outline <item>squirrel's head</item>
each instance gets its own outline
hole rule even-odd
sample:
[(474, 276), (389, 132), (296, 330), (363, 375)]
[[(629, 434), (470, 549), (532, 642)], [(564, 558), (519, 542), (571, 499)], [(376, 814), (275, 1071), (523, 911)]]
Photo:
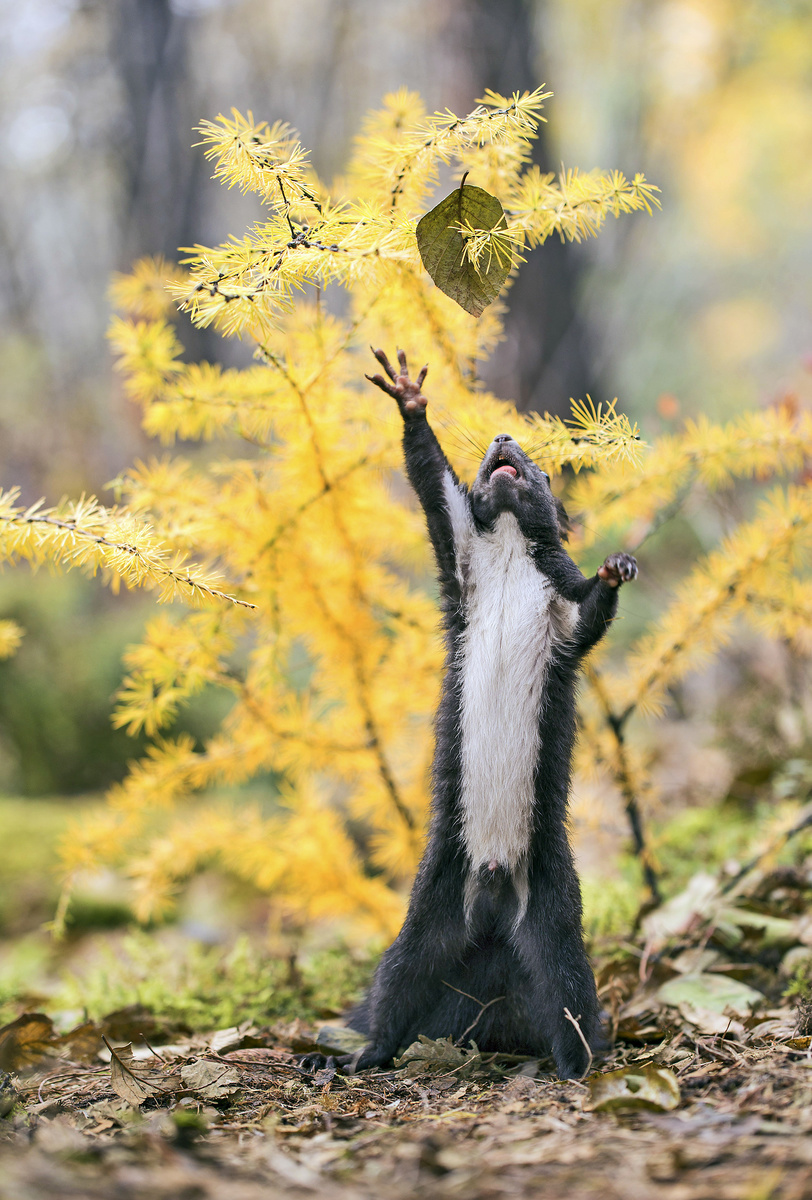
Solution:
[(549, 476), (533, 462), (510, 435), (502, 434), (496, 436), (485, 455), (470, 492), (473, 513), (478, 526), (491, 528), (497, 516), (506, 511), (514, 513), (523, 532), (531, 541), (565, 541), (569, 524), (563, 505), (552, 493)]

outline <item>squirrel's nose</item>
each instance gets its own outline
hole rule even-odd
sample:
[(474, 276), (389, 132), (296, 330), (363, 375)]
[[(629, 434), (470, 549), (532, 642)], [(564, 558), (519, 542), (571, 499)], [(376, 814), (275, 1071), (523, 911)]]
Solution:
[(502, 443), (509, 442), (513, 440), (511, 435), (502, 434), (498, 435), (494, 438), (494, 442), (498, 443)]

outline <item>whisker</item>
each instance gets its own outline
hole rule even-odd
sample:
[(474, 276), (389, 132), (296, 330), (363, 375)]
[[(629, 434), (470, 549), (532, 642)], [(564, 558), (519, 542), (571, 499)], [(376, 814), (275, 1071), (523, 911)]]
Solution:
[(481, 459), (487, 453), (488, 446), (479, 441), (476, 437), (460, 425), (450, 425), (446, 427), (453, 431), (473, 449)]
[(457, 441), (453, 435), (445, 434), (443, 440), (460, 458), (473, 463), (479, 463), (482, 457), (479, 453), (472, 450), (467, 444)]
[(436, 419), (446, 431), (455, 435), (467, 444), (469, 448), (475, 452), (479, 458), (483, 458), (487, 450), (487, 446), (483, 446), (462, 424), (446, 412), (436, 413)]
[(477, 467), (482, 460), (480, 455), (475, 453), (467, 446), (459, 444), (448, 438), (444, 438), (446, 444), (450, 446), (451, 451), (465, 462), (475, 463)]

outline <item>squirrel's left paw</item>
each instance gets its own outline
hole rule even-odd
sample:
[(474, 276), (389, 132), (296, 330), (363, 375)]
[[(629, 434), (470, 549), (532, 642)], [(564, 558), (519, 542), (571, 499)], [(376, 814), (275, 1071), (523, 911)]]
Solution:
[(624, 553), (616, 553), (607, 557), (604, 563), (597, 572), (598, 576), (611, 586), (616, 587), (622, 583), (634, 580), (638, 574), (638, 567), (636, 559), (631, 555)]

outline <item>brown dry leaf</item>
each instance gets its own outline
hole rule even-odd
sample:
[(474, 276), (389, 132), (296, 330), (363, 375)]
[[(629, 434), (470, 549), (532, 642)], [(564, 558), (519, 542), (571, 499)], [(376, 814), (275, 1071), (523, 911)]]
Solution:
[(409, 1076), (420, 1074), (423, 1070), (453, 1070), (462, 1076), (482, 1064), (481, 1055), (474, 1042), (472, 1051), (464, 1050), (448, 1038), (431, 1039), (421, 1034), (418, 1041), (410, 1045), (404, 1052), (402, 1056), (394, 1060), (396, 1067), (406, 1066)]
[(177, 1083), (166, 1076), (163, 1063), (159, 1066), (147, 1065), (134, 1059), (132, 1044), (116, 1047), (106, 1042), (111, 1054), (111, 1085), (114, 1091), (134, 1107), (140, 1106), (146, 1099), (157, 1095), (170, 1093), (177, 1090)]
[(45, 1058), (56, 1055), (59, 1040), (55, 1033), (53, 1023), (49, 1017), (41, 1013), (27, 1013), (0, 1029), (0, 1070), (19, 1072), (33, 1068)]
[(317, 1030), (316, 1037), (316, 1045), (323, 1054), (336, 1055), (353, 1054), (362, 1049), (369, 1040), (368, 1035), (361, 1033), (346, 1026), (334, 1025), (324, 1025)]
[(181, 1078), (185, 1088), (200, 1097), (209, 1100), (222, 1099), (231, 1096), (238, 1090), (240, 1083), (240, 1076), (237, 1068), (215, 1061), (201, 1059), (184, 1065), (181, 1070)]
[(170, 1041), (180, 1036), (188, 1036), (192, 1031), (181, 1021), (160, 1021), (150, 1009), (140, 1004), (133, 1004), (107, 1014), (101, 1021), (102, 1034), (110, 1041), (122, 1043), (130, 1042), (142, 1038), (149, 1043), (156, 1044)]
[(423, 264), (437, 287), (475, 317), (479, 317), (487, 306), (498, 297), (513, 264), (513, 256), (506, 245), (501, 254), (485, 255), (480, 263), (475, 264), (465, 255), (468, 236), (461, 231), (461, 225), (480, 234), (497, 229), (507, 229), (506, 218), (500, 201), (482, 188), (465, 184), (465, 176), (460, 186), (422, 217), (416, 228), (416, 239)]
[(679, 1086), (675, 1074), (666, 1068), (649, 1065), (628, 1067), (603, 1074), (591, 1076), (587, 1081), (590, 1089), (590, 1102), (585, 1107), (593, 1111), (609, 1111), (643, 1109), (662, 1112), (676, 1108), (680, 1100)]
[(221, 1055), (238, 1050), (263, 1047), (267, 1047), (271, 1041), (271, 1035), (267, 1032), (262, 1032), (248, 1020), (238, 1025), (217, 1030), (209, 1037), (209, 1047), (216, 1054)]
[(100, 1027), (93, 1022), (88, 1021), (65, 1033), (59, 1040), (59, 1045), (64, 1048), (72, 1061), (89, 1063), (96, 1059), (102, 1047), (102, 1037)]

